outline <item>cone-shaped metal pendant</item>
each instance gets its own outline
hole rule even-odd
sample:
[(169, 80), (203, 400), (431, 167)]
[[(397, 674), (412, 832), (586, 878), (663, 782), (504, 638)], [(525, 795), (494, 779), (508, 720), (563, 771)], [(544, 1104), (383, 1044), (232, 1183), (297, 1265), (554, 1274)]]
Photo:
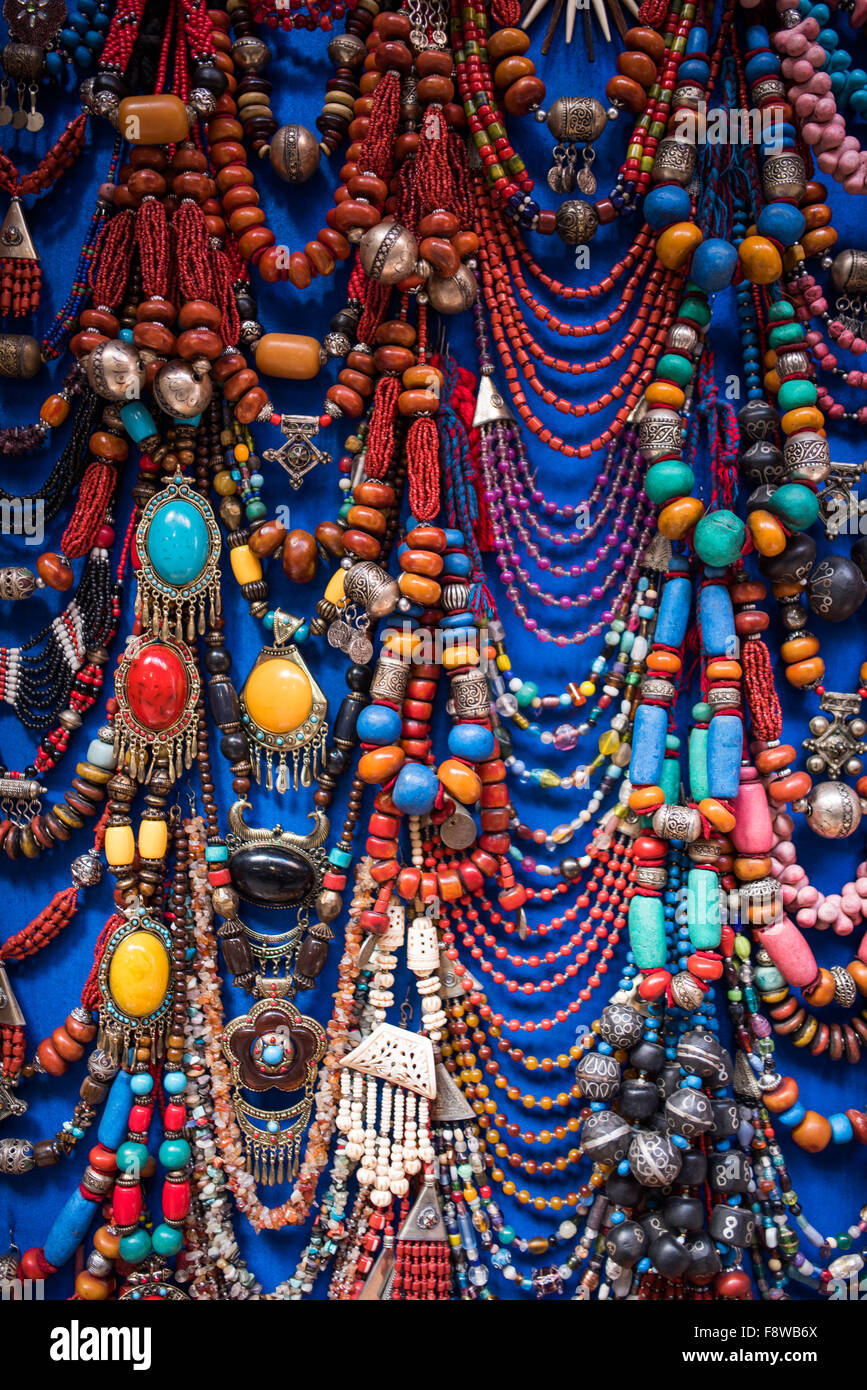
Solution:
[(472, 426), (476, 428), (499, 421), (514, 420), (514, 415), (508, 404), (495, 385), (491, 375), (481, 375)]
[(0, 229), (0, 258), (37, 260), (37, 254), (18, 199), (13, 197), (8, 211)]

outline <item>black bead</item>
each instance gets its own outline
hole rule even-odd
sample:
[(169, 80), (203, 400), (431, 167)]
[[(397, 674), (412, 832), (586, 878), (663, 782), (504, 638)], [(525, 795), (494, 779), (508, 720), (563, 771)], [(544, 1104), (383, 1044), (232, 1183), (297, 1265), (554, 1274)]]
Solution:
[(224, 674), (230, 670), (232, 662), (230, 654), (225, 648), (207, 648), (203, 660), (206, 671), (211, 675)]
[(707, 1173), (707, 1159), (705, 1154), (695, 1149), (681, 1150), (682, 1158), (681, 1168), (677, 1180), (678, 1185), (697, 1187), (705, 1181)]
[(702, 1201), (695, 1197), (684, 1195), (673, 1195), (666, 1200), (663, 1210), (666, 1222), (673, 1229), (692, 1231), (698, 1231), (702, 1229), (704, 1222), (704, 1209)]
[(365, 692), (369, 689), (372, 678), (372, 669), (369, 665), (352, 664), (347, 669), (345, 676), (346, 683), (349, 689), (354, 692)]
[(249, 750), (246, 737), (241, 731), (222, 734), (219, 745), (221, 753), (230, 762), (236, 762), (246, 758)]
[(643, 1190), (641, 1185), (631, 1174), (621, 1175), (615, 1169), (608, 1175), (605, 1188), (606, 1194), (612, 1203), (625, 1207), (631, 1207), (637, 1204), (641, 1196)]
[(791, 535), (781, 555), (770, 557), (760, 557), (759, 568), (762, 574), (773, 582), (790, 583), (802, 583), (806, 581), (816, 558), (816, 541), (804, 531)]
[(629, 1062), (632, 1067), (654, 1073), (659, 1072), (665, 1063), (666, 1059), (665, 1048), (659, 1044), (642, 1040), (630, 1053)]
[(668, 1234), (663, 1234), (651, 1244), (648, 1255), (657, 1270), (663, 1277), (674, 1280), (680, 1277), (689, 1266), (690, 1262), (689, 1252), (672, 1236)]
[(867, 594), (867, 583), (856, 562), (843, 555), (831, 555), (823, 558), (811, 571), (807, 589), (808, 603), (813, 612), (827, 621), (838, 623), (851, 617), (860, 606)]
[(214, 65), (208, 64), (200, 64), (195, 67), (192, 77), (192, 87), (206, 89), (218, 97), (226, 91), (228, 83), (226, 75)]
[(605, 1244), (606, 1254), (624, 1268), (631, 1268), (645, 1255), (648, 1244), (647, 1236), (641, 1225), (636, 1222), (624, 1222), (611, 1228), (606, 1237)]
[(620, 1112), (632, 1119), (649, 1119), (656, 1111), (658, 1104), (658, 1094), (656, 1086), (652, 1081), (633, 1078), (624, 1081), (621, 1086), (619, 1101)]
[(113, 93), (122, 99), (128, 95), (127, 87), (122, 78), (116, 74), (109, 72), (104, 72), (96, 75), (93, 84), (93, 91), (95, 95), (105, 92)]

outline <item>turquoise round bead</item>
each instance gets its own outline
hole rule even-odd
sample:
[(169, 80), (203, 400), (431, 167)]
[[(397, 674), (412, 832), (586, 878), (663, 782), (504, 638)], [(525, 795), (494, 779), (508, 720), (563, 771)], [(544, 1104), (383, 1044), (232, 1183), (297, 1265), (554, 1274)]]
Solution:
[(694, 535), (694, 546), (696, 553), (705, 564), (722, 567), (732, 564), (740, 555), (744, 543), (745, 531), (744, 522), (732, 512), (725, 509), (722, 509), (705, 514), (697, 524)]
[(153, 1078), (146, 1072), (133, 1074), (130, 1084), (130, 1088), (135, 1095), (147, 1095), (153, 1090)]
[(208, 560), (210, 539), (207, 525), (201, 511), (190, 502), (175, 498), (157, 510), (148, 528), (147, 541), (148, 556), (157, 575), (167, 584), (179, 587), (192, 583), (202, 572)]
[(152, 1241), (153, 1249), (156, 1254), (169, 1257), (178, 1253), (183, 1243), (183, 1232), (162, 1222), (153, 1232)]
[(167, 1169), (171, 1170), (182, 1169), (190, 1160), (190, 1144), (184, 1139), (165, 1139), (161, 1145), (159, 1151), (159, 1161)]
[(138, 1228), (132, 1234), (122, 1237), (119, 1242), (118, 1252), (121, 1259), (127, 1263), (133, 1265), (141, 1263), (151, 1252), (151, 1238), (144, 1229)]
[(656, 378), (673, 382), (677, 385), (684, 386), (691, 380), (693, 372), (693, 365), (692, 360), (677, 353), (667, 352), (660, 357), (656, 367)]
[(148, 1151), (145, 1144), (135, 1141), (126, 1141), (118, 1147), (116, 1154), (117, 1167), (120, 1172), (126, 1174), (133, 1173), (137, 1174), (141, 1172), (148, 1159)]
[(164, 1089), (168, 1094), (173, 1095), (182, 1093), (186, 1087), (186, 1077), (183, 1071), (173, 1071), (165, 1073), (163, 1080), (163, 1085)]
[(778, 407), (781, 413), (800, 407), (811, 406), (816, 403), (818, 396), (817, 388), (813, 382), (801, 379), (782, 382), (778, 392), (777, 401)]
[(817, 496), (810, 488), (798, 483), (788, 483), (778, 487), (768, 502), (768, 510), (779, 517), (789, 529), (801, 531), (812, 525), (818, 517), (819, 505)]
[(695, 484), (695, 476), (693, 470), (682, 462), (674, 460), (664, 460), (652, 465), (645, 478), (644, 486), (646, 494), (654, 504), (660, 506), (673, 499), (678, 497), (691, 495)]

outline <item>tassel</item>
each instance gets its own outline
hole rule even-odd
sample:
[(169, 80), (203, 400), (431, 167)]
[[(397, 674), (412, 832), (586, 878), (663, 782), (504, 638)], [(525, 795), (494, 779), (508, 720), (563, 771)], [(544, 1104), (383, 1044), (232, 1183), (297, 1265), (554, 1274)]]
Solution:
[(782, 733), (782, 713), (773, 678), (773, 668), (767, 645), (760, 639), (751, 639), (742, 643), (740, 659), (744, 675), (744, 682), (754, 734), (758, 739), (769, 741), (780, 739)]
[(397, 401), (402, 389), (398, 376), (387, 376), (377, 383), (366, 443), (365, 458), (365, 469), (368, 476), (377, 479), (385, 477), (393, 461), (395, 445), (395, 428), (397, 420)]
[(70, 559), (76, 559), (86, 554), (94, 545), (96, 536), (104, 518), (107, 506), (115, 491), (118, 476), (113, 466), (101, 460), (93, 460), (88, 466), (80, 486), (78, 501), (73, 514), (61, 540), (62, 553)]
[(199, 206), (189, 201), (183, 201), (172, 219), (172, 230), (174, 241), (174, 254), (179, 288), (184, 301), (202, 299), (212, 303), (216, 303), (215, 277), (205, 218)]
[(437, 517), (440, 507), (439, 462), (439, 440), (435, 421), (428, 415), (419, 415), (412, 421), (407, 436), (406, 452), (408, 467), (408, 493), (411, 513), (418, 521), (433, 521)]
[(100, 995), (98, 981), (98, 976), (103, 954), (108, 941), (113, 932), (122, 924), (123, 918), (117, 914), (113, 914), (108, 920), (98, 938), (94, 951), (94, 960), (81, 994), (81, 1003), (83, 1007), (94, 1012), (100, 1007)]
[(131, 210), (121, 210), (106, 222), (98, 239), (89, 276), (93, 304), (114, 310), (121, 305), (128, 281), (136, 230), (136, 218)]
[(25, 1031), (23, 1025), (11, 1025), (5, 1024), (0, 1026), (0, 1075), (5, 1080), (10, 1081), (17, 1077), (21, 1071), (24, 1062), (26, 1050)]
[(42, 282), (41, 268), (23, 213), (19, 199), (14, 196), (0, 230), (0, 247), (8, 248), (8, 254), (0, 260), (0, 315), (18, 317), (26, 316), (37, 309), (40, 302)]

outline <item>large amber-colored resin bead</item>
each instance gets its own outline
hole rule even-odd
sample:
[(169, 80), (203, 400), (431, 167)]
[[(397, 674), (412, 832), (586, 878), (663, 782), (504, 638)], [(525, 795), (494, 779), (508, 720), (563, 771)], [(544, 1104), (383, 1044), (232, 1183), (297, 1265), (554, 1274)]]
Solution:
[(253, 583), (262, 579), (263, 573), (260, 561), (247, 544), (230, 549), (230, 562), (234, 577), (239, 584)]
[(780, 254), (774, 243), (766, 237), (755, 235), (745, 237), (739, 248), (739, 257), (747, 279), (755, 284), (766, 285), (774, 282), (781, 277), (783, 268)]
[(142, 820), (139, 830), (138, 844), (139, 852), (142, 858), (151, 859), (159, 859), (165, 854), (167, 846), (167, 825), (163, 819), (157, 820)]
[(781, 554), (786, 545), (787, 535), (777, 518), (764, 509), (756, 509), (748, 514), (747, 521), (756, 550), (763, 556), (769, 557)]
[(472, 804), (479, 800), (482, 789), (481, 781), (476, 772), (465, 764), (456, 759), (446, 759), (438, 768), (437, 774), (440, 781), (447, 791), (457, 800), (466, 806)]
[(817, 656), (805, 660), (799, 661), (787, 667), (785, 673), (787, 681), (797, 688), (803, 688), (818, 683), (822, 679), (825, 669), (824, 659)]
[(244, 699), (247, 711), (253, 721), (266, 731), (276, 734), (285, 734), (299, 727), (307, 719), (312, 707), (313, 697), (309, 679), (296, 663), (278, 657), (260, 663), (251, 673), (244, 687)]
[(665, 538), (671, 540), (680, 540), (695, 526), (704, 514), (705, 509), (702, 501), (694, 497), (683, 497), (674, 500), (665, 506), (659, 514), (658, 529)]
[(164, 1000), (170, 979), (170, 967), (167, 951), (159, 937), (151, 931), (134, 931), (119, 944), (113, 955), (108, 974), (109, 990), (118, 1008), (132, 1018), (145, 1018), (154, 1012)]
[(811, 1110), (807, 1110), (801, 1122), (792, 1131), (792, 1138), (804, 1150), (811, 1153), (818, 1153), (825, 1149), (832, 1139), (832, 1130), (829, 1120), (817, 1112)]
[(680, 222), (667, 227), (659, 236), (657, 242), (657, 257), (667, 269), (676, 270), (681, 268), (695, 249), (703, 240), (703, 235), (699, 227), (691, 222)]
[(178, 143), (188, 139), (189, 125), (186, 107), (180, 98), (171, 94), (157, 94), (148, 96), (129, 96), (120, 101), (118, 112), (118, 129), (122, 137), (134, 145), (165, 145)]
[(323, 358), (321, 345), (315, 337), (285, 333), (273, 332), (264, 335), (257, 344), (255, 358), (257, 370), (266, 376), (295, 380), (311, 380), (318, 374)]
[(135, 855), (135, 837), (131, 826), (118, 825), (114, 826), (109, 825), (106, 830), (104, 845), (104, 850), (108, 864), (113, 867), (123, 867), (133, 863)]

